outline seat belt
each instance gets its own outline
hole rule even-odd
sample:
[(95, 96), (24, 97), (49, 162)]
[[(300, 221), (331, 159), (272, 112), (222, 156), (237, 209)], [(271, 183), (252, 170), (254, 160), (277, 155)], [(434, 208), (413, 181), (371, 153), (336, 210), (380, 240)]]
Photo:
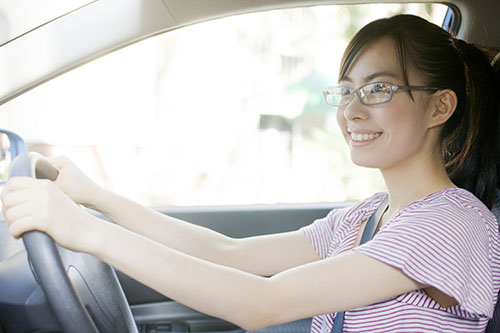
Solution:
[[(367, 222), (364, 229), (359, 245), (363, 244), (371, 240), (379, 223), (382, 216), (385, 212), (387, 210), (389, 201), (389, 197), (387, 196), (372, 215)], [(331, 332), (332, 333), (342, 333), (345, 313), (344, 311), (340, 312), (337, 312)]]

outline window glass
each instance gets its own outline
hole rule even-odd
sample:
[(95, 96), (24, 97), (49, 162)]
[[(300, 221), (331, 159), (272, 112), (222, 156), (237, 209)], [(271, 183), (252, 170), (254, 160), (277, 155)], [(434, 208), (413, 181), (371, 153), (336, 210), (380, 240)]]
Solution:
[(327, 86), (335, 83), (342, 53), (349, 39), (360, 27), (375, 19), (401, 13), (419, 14), (441, 26), (447, 8), (442, 5), (418, 4), (385, 4), (375, 5), (312, 7), (248, 14), (202, 23), (153, 37), (103, 57), (40, 86), (0, 107), (0, 121), (3, 127), (16, 132), (26, 139), (30, 149), (48, 156), (66, 154), (92, 177), (104, 186), (149, 206), (319, 202), (358, 200), (384, 189), (382, 180), (377, 171), (358, 167), (350, 161), (348, 148), (337, 127), (334, 110), (323, 101), (321, 92)]

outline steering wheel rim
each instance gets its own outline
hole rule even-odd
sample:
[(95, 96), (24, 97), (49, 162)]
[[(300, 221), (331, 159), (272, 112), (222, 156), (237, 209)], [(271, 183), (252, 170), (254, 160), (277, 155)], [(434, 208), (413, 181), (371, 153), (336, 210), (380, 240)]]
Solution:
[[(44, 292), (49, 304), (63, 331), (68, 332), (138, 332), (130, 308), (114, 271), (112, 267), (90, 255), (71, 251), (59, 246), (45, 233), (37, 231), (31, 231), (22, 235), (23, 242), (27, 252), (33, 274)], [(53, 180), (57, 178), (58, 172), (42, 155), (28, 151), (18, 156), (13, 160), (9, 170), (9, 177), (22, 176)]]

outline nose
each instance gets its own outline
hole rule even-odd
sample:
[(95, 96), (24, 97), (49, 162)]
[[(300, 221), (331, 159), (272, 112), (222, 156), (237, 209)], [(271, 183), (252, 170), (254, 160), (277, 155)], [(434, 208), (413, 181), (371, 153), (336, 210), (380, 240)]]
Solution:
[(347, 106), (343, 107), (343, 113), (344, 117), (348, 120), (365, 119), (368, 117), (368, 113), (367, 106), (361, 103), (359, 96), (355, 95), (353, 99), (351, 101)]

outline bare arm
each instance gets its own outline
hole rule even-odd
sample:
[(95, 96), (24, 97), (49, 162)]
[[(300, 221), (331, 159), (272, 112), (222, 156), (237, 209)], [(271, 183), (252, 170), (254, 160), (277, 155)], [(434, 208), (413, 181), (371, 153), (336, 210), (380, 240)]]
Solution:
[(129, 230), (142, 235), (154, 241), (168, 246), (181, 252), (212, 262), (260, 275), (269, 276), (286, 269), (319, 259), (317, 255), (302, 232), (298, 231), (284, 234), (238, 239), (231, 238), (206, 228), (198, 226), (164, 215), (105, 189), (97, 184), (88, 177), (66, 157), (52, 158), (51, 162), (60, 172), (54, 184), (74, 201), (85, 206), (99, 211), (118, 224)]
[(186, 222), (160, 213), (106, 190), (101, 190), (99, 196), (95, 196), (95, 204), (92, 208), (98, 210), (121, 226), (171, 248), (195, 257), (255, 274), (265, 276), (270, 276), (289, 268), (320, 259), (302, 231), (298, 231), (239, 239), (231, 238), (209, 229)]

